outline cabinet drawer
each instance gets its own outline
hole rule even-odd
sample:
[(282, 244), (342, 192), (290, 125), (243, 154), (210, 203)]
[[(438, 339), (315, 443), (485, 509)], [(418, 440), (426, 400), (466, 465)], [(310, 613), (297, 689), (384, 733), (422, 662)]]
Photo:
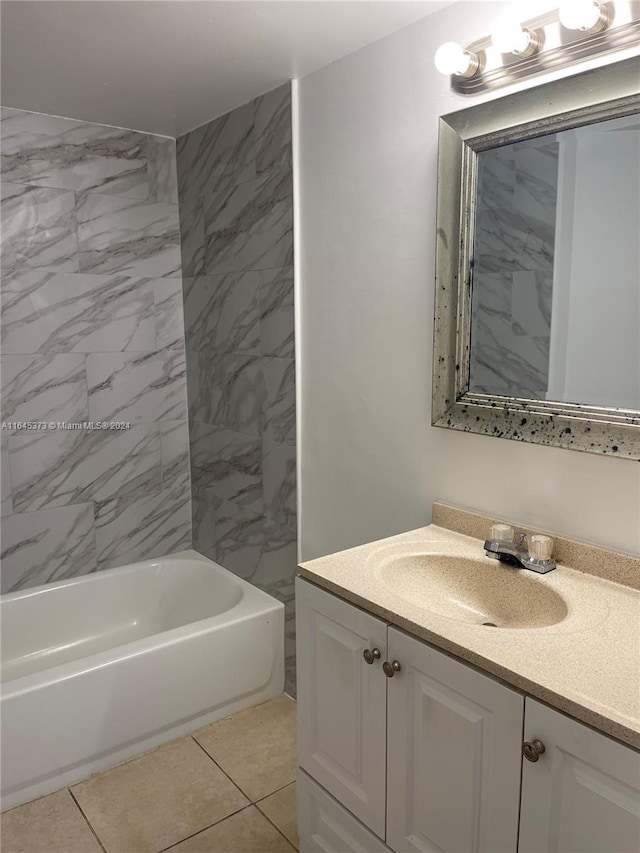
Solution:
[(390, 853), (384, 844), (306, 774), (299, 769), (297, 779), (298, 823), (300, 841), (300, 853)]

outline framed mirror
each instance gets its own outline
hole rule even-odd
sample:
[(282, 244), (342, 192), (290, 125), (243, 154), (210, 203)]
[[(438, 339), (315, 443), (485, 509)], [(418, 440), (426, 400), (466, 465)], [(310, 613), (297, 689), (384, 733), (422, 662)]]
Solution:
[(440, 121), (439, 140), (432, 424), (441, 427), (640, 460), (640, 58), (633, 58), (444, 116)]

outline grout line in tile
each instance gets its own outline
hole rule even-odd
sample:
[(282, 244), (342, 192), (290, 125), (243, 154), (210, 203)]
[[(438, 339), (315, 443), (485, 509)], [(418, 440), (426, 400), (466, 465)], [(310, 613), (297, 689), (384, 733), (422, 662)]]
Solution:
[(257, 802), (253, 805), (258, 809), (260, 814), (271, 824), (288, 843), (294, 850), (298, 851), (294, 844), (274, 822), (270, 817), (261, 810)]
[(247, 809), (254, 807), (254, 803), (247, 803), (247, 804), (222, 818), (199, 830), (167, 847), (161, 849), (158, 853), (164, 853), (173, 849), (184, 842), (199, 835), (215, 826)]
[(67, 787), (66, 791), (67, 790), (88, 826), (91, 832), (95, 838), (101, 850), (107, 853), (106, 849), (98, 835), (87, 816), (84, 812), (78, 801), (75, 796), (70, 787)]
[(296, 779), (293, 780), (281, 786), (270, 793), (262, 797), (255, 801), (256, 805), (261, 802), (279, 792), (283, 790), (296, 782)]
[(295, 778), (289, 782), (277, 788), (260, 798), (255, 800), (247, 793), (239, 785), (218, 763), (196, 739), (194, 735), (190, 735), (198, 746), (216, 765), (224, 774), (241, 792), (252, 804), (256, 804), (261, 801), (284, 789), (295, 782)]
[(197, 740), (193, 734), (190, 736), (195, 743), (220, 770), (243, 795), (248, 799), (251, 804), (254, 804), (254, 801), (226, 771), (215, 760)]

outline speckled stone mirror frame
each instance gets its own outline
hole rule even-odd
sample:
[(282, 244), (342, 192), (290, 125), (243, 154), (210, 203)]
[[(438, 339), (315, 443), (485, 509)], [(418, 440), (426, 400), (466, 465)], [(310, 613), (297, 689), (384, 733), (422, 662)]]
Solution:
[(629, 59), (453, 113), (440, 118), (439, 137), (432, 425), (509, 439), (640, 460), (640, 411), (481, 394), (469, 391), (473, 239), (478, 152), (519, 141), (640, 111), (640, 56)]

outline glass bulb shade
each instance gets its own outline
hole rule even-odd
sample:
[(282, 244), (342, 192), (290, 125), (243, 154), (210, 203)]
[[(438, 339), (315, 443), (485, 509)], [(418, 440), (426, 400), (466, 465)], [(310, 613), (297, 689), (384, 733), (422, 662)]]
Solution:
[(602, 16), (602, 10), (598, 3), (593, 0), (566, 0), (560, 5), (559, 12), (559, 18), (562, 25), (568, 29), (575, 30), (583, 30), (587, 31), (591, 30), (600, 23)]
[(517, 22), (506, 20), (496, 25), (491, 37), (491, 42), (493, 47), (502, 54), (513, 53), (524, 53), (529, 45), (530, 39), (529, 33)]
[(440, 73), (447, 75), (457, 74), (458, 75), (464, 75), (470, 68), (472, 62), (472, 58), (457, 42), (446, 42), (439, 47), (434, 56), (434, 62), (437, 69)]

